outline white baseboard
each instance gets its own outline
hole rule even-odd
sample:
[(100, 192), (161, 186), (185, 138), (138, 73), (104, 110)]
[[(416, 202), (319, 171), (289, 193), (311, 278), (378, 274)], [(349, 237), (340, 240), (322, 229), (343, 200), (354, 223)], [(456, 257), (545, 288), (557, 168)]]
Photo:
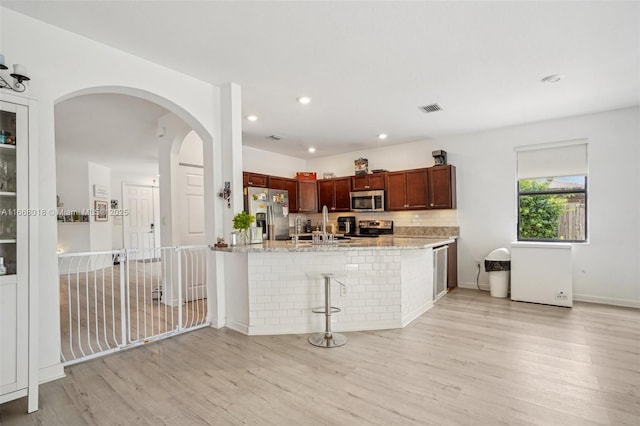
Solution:
[[(368, 321), (358, 322), (360, 321), (340, 322), (332, 323), (332, 331), (337, 332), (363, 331), (372, 330), (378, 330), (395, 329), (403, 327), (399, 320), (384, 320), (380, 321)], [(323, 331), (323, 326), (303, 325), (288, 326), (285, 330), (282, 325), (276, 325), (272, 326), (251, 326), (245, 334), (252, 335), (269, 335), (292, 334), (307, 334), (321, 332)], [(232, 328), (237, 331), (244, 332), (238, 329)]]
[(226, 323), (224, 322), (221, 323), (216, 320), (209, 318), (208, 321), (210, 324), (210, 326), (216, 329), (218, 329), (222, 328), (226, 326)]
[[(470, 283), (462, 282), (458, 281), (458, 287), (467, 289), (471, 289), (478, 290), (478, 288), (475, 282)], [(489, 284), (481, 283), (478, 285), (480, 286), (480, 290), (485, 291), (489, 291)]]
[[(640, 301), (634, 300), (596, 296), (580, 294), (575, 294), (574, 292), (573, 297), (574, 301), (602, 304), (626, 307), (636, 308), (640, 309)], [(468, 283), (458, 282), (458, 287), (468, 289), (472, 289), (477, 290), (476, 283)], [(486, 284), (480, 283), (480, 289), (484, 291), (489, 291), (489, 286)]]
[(612, 305), (626, 307), (636, 308), (640, 308), (640, 301), (624, 299), (585, 295), (575, 294), (574, 292), (573, 299), (574, 301), (578, 301), (585, 302), (603, 304)]
[[(285, 329), (280, 325), (268, 326), (265, 325), (261, 326), (250, 326), (245, 334), (252, 335), (271, 335), (294, 334), (306, 334), (321, 331), (316, 329), (313, 327), (305, 325), (293, 325), (289, 326)], [(337, 331), (334, 324), (331, 324), (335, 331)]]
[[(300, 334), (307, 334), (320, 332), (324, 329), (311, 325), (302, 325), (288, 326), (285, 330), (282, 325), (277, 325), (269, 326), (265, 325), (261, 326), (248, 326), (232, 321), (228, 321), (226, 326), (231, 329), (250, 336), (269, 335)], [(386, 321), (362, 322), (348, 322), (331, 324), (334, 332), (342, 332), (391, 329), (395, 329), (403, 327), (400, 321), (396, 320), (384, 320)]]
[[(382, 320), (378, 321), (350, 322), (341, 324), (337, 324), (333, 327), (334, 331), (338, 332), (359, 331), (382, 330), (393, 329), (397, 329), (403, 327), (400, 320)], [(314, 332), (323, 331), (321, 330), (314, 330)]]
[(225, 326), (228, 328), (246, 335), (249, 335), (249, 327), (245, 324), (230, 320), (227, 319)]
[(42, 384), (59, 379), (66, 377), (63, 366), (60, 362), (60, 364), (56, 364), (51, 366), (40, 368), (38, 373), (39, 375), (39, 383)]
[(403, 328), (409, 324), (433, 307), (433, 302), (429, 301), (412, 312), (402, 318), (401, 325)]

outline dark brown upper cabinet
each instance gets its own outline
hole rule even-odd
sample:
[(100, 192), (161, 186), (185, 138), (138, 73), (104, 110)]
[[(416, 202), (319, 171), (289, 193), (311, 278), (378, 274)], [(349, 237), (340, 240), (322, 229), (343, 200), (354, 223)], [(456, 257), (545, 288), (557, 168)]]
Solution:
[(298, 181), (294, 179), (282, 179), (282, 189), (288, 191), (289, 211), (293, 213), (297, 213), (299, 208), (298, 203)]
[(372, 190), (385, 190), (385, 173), (376, 173), (372, 174), (356, 175), (351, 177), (351, 191)]
[(314, 213), (318, 212), (318, 208), (317, 185), (315, 180), (297, 180), (297, 186), (298, 190), (297, 197), (297, 212), (302, 213)]
[(454, 166), (450, 165), (444, 165), (442, 166), (436, 166), (428, 168), (428, 209), (456, 209), (456, 170)]
[(267, 188), (269, 181), (269, 176), (267, 175), (255, 173), (247, 172), (243, 172), (243, 188), (248, 186), (253, 187), (262, 187)]
[(386, 173), (386, 210), (414, 210), (427, 208), (427, 168), (417, 169)]
[(317, 181), (318, 191), (318, 211), (320, 211), (325, 204), (330, 212), (343, 212), (350, 211), (350, 203), (351, 181), (350, 177), (343, 177), (339, 178), (323, 179)]

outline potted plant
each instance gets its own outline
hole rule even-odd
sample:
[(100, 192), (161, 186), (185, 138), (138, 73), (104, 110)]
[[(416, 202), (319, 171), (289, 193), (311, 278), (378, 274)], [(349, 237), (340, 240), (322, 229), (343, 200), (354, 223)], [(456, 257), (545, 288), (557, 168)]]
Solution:
[(235, 215), (233, 219), (233, 228), (239, 231), (243, 231), (244, 237), (244, 242), (246, 245), (249, 241), (248, 234), (248, 230), (251, 224), (255, 220), (255, 216), (251, 215), (245, 211), (241, 211), (241, 212)]

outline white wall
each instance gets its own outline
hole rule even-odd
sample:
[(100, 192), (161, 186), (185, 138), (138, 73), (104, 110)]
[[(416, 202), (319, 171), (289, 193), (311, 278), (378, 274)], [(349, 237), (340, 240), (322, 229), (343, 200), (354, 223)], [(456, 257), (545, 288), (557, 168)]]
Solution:
[[(99, 164), (88, 162), (88, 175), (89, 177), (86, 190), (88, 191), (91, 200), (89, 209), (95, 209), (95, 201), (105, 201), (109, 207), (111, 190), (111, 173), (109, 168)], [(112, 218), (109, 216), (107, 221), (95, 221), (95, 210), (90, 217), (90, 247), (91, 251), (96, 251), (111, 250), (112, 246)], [(109, 196), (94, 196), (94, 185), (98, 185), (107, 188), (109, 192)]]
[[(338, 175), (353, 175), (353, 161), (359, 157), (369, 158), (369, 169), (385, 168), (392, 171), (433, 165), (431, 150), (444, 149), (448, 154), (448, 162), (457, 167), (457, 221), (460, 228), (460, 238), (458, 248), (459, 279), (461, 285), (475, 288), (476, 267), (475, 259), (482, 260), (494, 247), (507, 247), (516, 239), (515, 146), (584, 138), (589, 140), (588, 243), (574, 245), (574, 296), (579, 299), (599, 302), (640, 306), (640, 209), (639, 142), (640, 108), (630, 108), (616, 111), (566, 118), (447, 138), (441, 138), (315, 159), (307, 162), (307, 171), (333, 171)], [(486, 289), (487, 277), (483, 272), (481, 282)]]
[(181, 164), (185, 164), (197, 166), (203, 166), (203, 144), (202, 140), (195, 132), (191, 131), (185, 137), (180, 147), (178, 160)]
[[(56, 169), (65, 171), (58, 176), (57, 189), (57, 193), (63, 206), (61, 209), (68, 211), (85, 211), (90, 209), (90, 195), (86, 189), (89, 180), (87, 162), (71, 156), (64, 156), (56, 155)], [(90, 250), (90, 245), (89, 224), (81, 222), (74, 222), (70, 223), (58, 223), (57, 228), (58, 234), (56, 248), (66, 253), (73, 252), (84, 252)]]
[(284, 177), (295, 178), (296, 172), (302, 171), (306, 171), (307, 164), (305, 160), (298, 158), (270, 152), (247, 146), (242, 147), (243, 170), (270, 175)]
[(87, 161), (82, 159), (70, 156), (64, 156), (56, 155), (56, 168), (62, 171), (57, 180), (57, 194), (64, 205), (63, 210), (85, 210), (91, 208), (89, 204), (90, 200), (89, 194), (85, 188), (89, 179), (88, 172)]
[[(95, 91), (96, 86), (106, 91), (135, 94), (157, 103), (179, 114), (202, 136), (219, 144), (219, 88), (118, 50), (46, 24), (2, 7), (0, 11), (0, 31), (1, 49), (8, 61), (26, 65), (32, 78), (26, 95), (39, 99), (37, 151), (39, 155), (38, 182), (31, 183), (38, 188), (39, 205), (31, 207), (50, 209), (55, 207), (56, 185), (54, 129), (54, 104), (68, 96)], [(41, 217), (38, 225), (39, 275), (31, 281), (38, 284), (40, 307), (40, 352), (41, 380), (48, 380), (63, 373), (59, 358), (59, 313), (56, 246), (57, 242), (56, 217)], [(215, 173), (209, 186), (220, 186)]]

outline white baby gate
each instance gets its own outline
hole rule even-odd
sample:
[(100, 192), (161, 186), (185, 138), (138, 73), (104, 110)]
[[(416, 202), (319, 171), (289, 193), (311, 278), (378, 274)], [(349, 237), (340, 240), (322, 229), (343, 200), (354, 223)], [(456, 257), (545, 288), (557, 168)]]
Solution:
[(208, 246), (184, 246), (146, 249), (126, 249), (109, 251), (59, 254), (61, 341), (61, 360), (65, 366), (107, 354), (115, 351), (167, 337), (209, 325), (206, 287)]

